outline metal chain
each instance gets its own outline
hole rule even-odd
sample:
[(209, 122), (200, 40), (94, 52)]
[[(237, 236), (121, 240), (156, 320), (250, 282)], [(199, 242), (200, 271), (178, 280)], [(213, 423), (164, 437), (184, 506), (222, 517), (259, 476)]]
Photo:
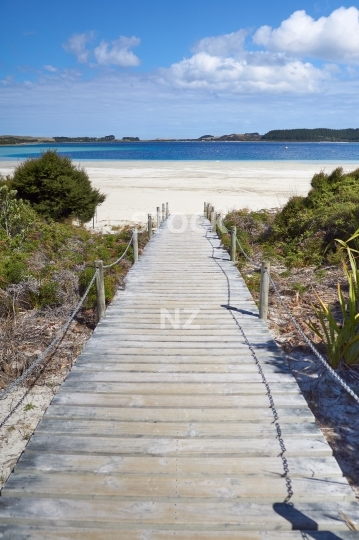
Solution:
[[(274, 420), (274, 425), (276, 429), (278, 442), (281, 450), (280, 455), (282, 461), (284, 473), (281, 477), (285, 478), (287, 492), (287, 496), (284, 501), (287, 504), (293, 495), (292, 483), (289, 474), (289, 467), (288, 462), (285, 456), (286, 448), (282, 435), (280, 424), (278, 423), (279, 418), (269, 384), (264, 373), (260, 362), (243, 329), (234, 315), (231, 309), (228, 309), (234, 321), (241, 333), (244, 341), (250, 351), (255, 362), (265, 388)], [(228, 298), (228, 305), (230, 308), (230, 282), (227, 274), (219, 262), (214, 257), (214, 247), (207, 235), (209, 229), (206, 229), (206, 238), (212, 246), (212, 257), (221, 270), (227, 280)]]
[(84, 294), (77, 305), (75, 309), (66, 323), (44, 351), (40, 355), (33, 364), (31, 364), (27, 370), (23, 374), (7, 387), (7, 389), (0, 394), (0, 400), (4, 399), (12, 390), (16, 386), (20, 384), (37, 366), (53, 348), (55, 345), (66, 332), (76, 315), (83, 303), (89, 291), (95, 280), (99, 270), (96, 270)]
[(110, 268), (114, 266), (120, 262), (126, 254), (133, 240), (133, 236), (135, 236), (132, 234), (131, 238), (123, 254), (114, 262), (108, 265), (104, 265), (103, 268), (104, 269)]
[(359, 404), (359, 397), (345, 382), (335, 371), (328, 363), (322, 355), (317, 350), (309, 339), (302, 330), (298, 323), (281, 297), (277, 287), (275, 283), (269, 273), (265, 270), (268, 274), (269, 279), (272, 286), (275, 292), (278, 297), (280, 302), (288, 315), (290, 319), (299, 333), (316, 356), (326, 368), (330, 373), (339, 383), (354, 399)]

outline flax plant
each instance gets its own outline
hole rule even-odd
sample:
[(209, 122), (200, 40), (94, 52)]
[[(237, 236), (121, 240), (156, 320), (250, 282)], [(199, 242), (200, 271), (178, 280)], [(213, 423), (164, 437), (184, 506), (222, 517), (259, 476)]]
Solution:
[(350, 265), (350, 271), (345, 263), (344, 270), (347, 279), (349, 291), (347, 301), (344, 296), (339, 283), (338, 286), (338, 299), (341, 312), (341, 323), (337, 322), (329, 306), (319, 298), (319, 306), (314, 310), (319, 323), (307, 322), (307, 324), (316, 335), (321, 339), (325, 346), (328, 357), (329, 363), (334, 369), (340, 367), (341, 363), (351, 366), (359, 363), (359, 273), (354, 253), (359, 253), (359, 251), (349, 246), (348, 243), (359, 238), (359, 228), (347, 241), (337, 240), (341, 247), (347, 251)]

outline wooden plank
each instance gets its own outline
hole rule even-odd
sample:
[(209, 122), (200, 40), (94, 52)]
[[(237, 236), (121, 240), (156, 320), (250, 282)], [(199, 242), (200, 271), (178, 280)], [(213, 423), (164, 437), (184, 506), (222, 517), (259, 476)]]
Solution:
[[(207, 355), (189, 355), (185, 352), (181, 351), (177, 351), (173, 354), (157, 355), (150, 355), (147, 351), (143, 351), (140, 355), (136, 354), (127, 354), (117, 353), (115, 349), (110, 351), (104, 350), (91, 352), (84, 350), (79, 357), (79, 362), (85, 361), (106, 362), (132, 362), (159, 362), (163, 360), (167, 363), (193, 363), (228, 364), (247, 363), (254, 364), (254, 359), (249, 350), (238, 351), (235, 355), (227, 354), (224, 350), (222, 355), (212, 355), (210, 351)], [(287, 367), (287, 363), (285, 359), (275, 351), (268, 352), (259, 350), (255, 353), (261, 366), (266, 365), (277, 365)]]
[[(181, 499), (189, 499), (194, 501), (202, 499), (220, 502), (224, 498), (228, 501), (235, 500), (239, 502), (262, 503), (275, 503), (286, 498), (287, 494), (287, 486), (284, 478), (268, 478), (257, 475), (253, 476), (238, 476), (234, 479), (214, 476), (204, 478), (180, 477), (171, 477), (159, 475), (143, 476), (110, 475), (110, 476), (99, 475), (54, 473), (50, 474), (28, 474), (18, 473), (12, 475), (2, 493), (2, 497), (59, 497), (86, 500), (91, 499), (105, 500), (109, 498), (119, 500), (127, 500), (132, 498), (138, 501), (151, 501), (175, 499), (181, 503)], [(336, 477), (335, 479), (327, 478), (316, 479), (308, 478), (297, 478), (291, 479), (291, 485), (293, 492), (291, 503), (304, 502), (315, 502), (321, 499), (327, 501), (355, 501), (354, 494), (347, 481)]]
[[(265, 388), (262, 382), (254, 383), (150, 383), (132, 383), (84, 382), (72, 381), (69, 379), (62, 384), (62, 390), (69, 392), (106, 393), (129, 394), (168, 394), (210, 394), (214, 396), (218, 394), (229, 395), (255, 395), (265, 393)], [(271, 383), (271, 391), (272, 395), (283, 394), (285, 395), (292, 394), (300, 395), (300, 391), (296, 382), (294, 381), (287, 383)]]
[[(67, 380), (72, 381), (105, 382), (129, 382), (138, 383), (143, 382), (172, 383), (230, 383), (261, 382), (261, 378), (260, 374), (255, 372), (251, 373), (183, 373), (123, 372), (94, 372), (77, 370), (70, 373)], [(266, 378), (269, 383), (290, 383), (293, 379), (293, 374), (286, 371), (282, 372), (266, 373)]]
[[(151, 529), (144, 531), (142, 528), (138, 530), (128, 529), (123, 527), (114, 529), (93, 527), (87, 528), (80, 526), (75, 528), (71, 527), (60, 527), (56, 529), (43, 526), (0, 525), (0, 533), (3, 540), (56, 540), (95, 540), (119, 540), (119, 533), (125, 540), (167, 540), (174, 537), (178, 540), (303, 540), (303, 534), (299, 531), (232, 531), (224, 530), (218, 531), (168, 530), (157, 530)], [(312, 531), (308, 537), (318, 540), (357, 540), (357, 533), (348, 530), (332, 533), (325, 531)]]
[[(94, 394), (70, 392), (61, 389), (54, 397), (52, 403), (98, 407), (144, 407), (195, 408), (235, 408), (248, 407), (252, 409), (257, 407), (262, 408), (269, 408), (269, 401), (267, 395), (257, 395), (254, 400), (252, 396), (247, 396), (219, 395), (215, 397), (208, 395), (140, 395), (92, 393)], [(275, 403), (276, 407), (284, 407), (288, 408), (293, 407), (302, 407), (307, 408), (307, 404), (302, 395), (289, 395), (285, 396), (278, 394), (275, 399)]]
[[(139, 407), (107, 407), (103, 406), (99, 407), (78, 406), (69, 404), (59, 405), (52, 403), (45, 413), (45, 416), (51, 418), (88, 419), (123, 421), (131, 421), (135, 422), (139, 421), (164, 422), (173, 421), (174, 417), (177, 421), (200, 422), (217, 422), (221, 421), (226, 422), (266, 422), (271, 423), (273, 420), (273, 412), (269, 407), (227, 408), (216, 408), (216, 407), (204, 409), (199, 407), (190, 409), (186, 407), (177, 408), (165, 408), (157, 407), (153, 408)], [(294, 422), (298, 424), (302, 422), (313, 421), (314, 417), (308, 407), (292, 408), (283, 408), (277, 407), (277, 412), (280, 422)]]
[(93, 524), (99, 527), (113, 524), (157, 525), (172, 527), (182, 530), (190, 524), (192, 530), (217, 530), (219, 525), (227, 530), (253, 530), (290, 531), (296, 529), (307, 531), (315, 530), (348, 531), (347, 526), (340, 513), (344, 513), (359, 528), (359, 505), (350, 502), (336, 503), (298, 503), (294, 507), (284, 503), (266, 504), (227, 502), (188, 503), (119, 501), (84, 501), (69, 499), (16, 498), (0, 497), (0, 512), (2, 523), (30, 525), (42, 525), (46, 524), (66, 526)]
[[(178, 364), (162, 362), (154, 363), (126, 363), (126, 362), (111, 364), (103, 362), (99, 363), (91, 362), (77, 362), (72, 371), (73, 373), (90, 371), (91, 372), (100, 372), (109, 371), (113, 373), (117, 371), (132, 372), (146, 372), (169, 373), (178, 373), (182, 372), (189, 373), (254, 373), (258, 374), (258, 368), (255, 363), (220, 364), (206, 363), (205, 364), (195, 363), (188, 364), (184, 363)], [(281, 372), (286, 372), (291, 373), (289, 369), (285, 366), (278, 367), (272, 364), (267, 364), (262, 366), (266, 373)]]
[[(230, 456), (277, 457), (280, 451), (279, 443), (275, 436), (269, 439), (242, 439), (208, 438), (194, 439), (152, 438), (139, 437), (141, 438), (91, 437), (68, 435), (43, 435), (35, 433), (27, 446), (27, 452), (45, 452), (52, 453), (57, 452), (102, 455), (129, 455), (186, 456), (202, 456), (225, 455)], [(286, 456), (302, 456), (319, 457), (332, 455), (332, 450), (323, 437), (298, 439), (290, 437), (285, 440)]]
[[(166, 475), (172, 477), (180, 476), (203, 477), (222, 476), (232, 478), (242, 475), (258, 475), (262, 477), (276, 478), (283, 475), (283, 461), (277, 457), (243, 457), (236, 459), (225, 457), (192, 457), (188, 458), (182, 457), (126, 456), (105, 456), (50, 454), (34, 453), (25, 451), (16, 466), (16, 472), (31, 473), (75, 473), (103, 475), (105, 476), (114, 474), (119, 475)], [(330, 477), (340, 477), (344, 476), (334, 457), (287, 457), (290, 478), (301, 477), (317, 478)]]
[[(118, 437), (125, 437), (129, 436), (148, 437), (204, 438), (268, 438), (278, 436), (274, 424), (264, 423), (230, 423), (220, 422), (214, 423), (178, 422), (174, 421), (170, 422), (126, 422), (85, 420), (51, 419), (46, 417), (42, 420), (37, 429), (37, 434), (51, 433), (56, 434), (97, 436)], [(315, 422), (307, 422), (299, 424), (281, 422), (281, 431), (284, 438), (291, 437), (321, 437), (322, 433)]]
[[(103, 348), (99, 345), (93, 346), (88, 345), (84, 351), (94, 354), (108, 354), (137, 355), (142, 355), (146, 354), (153, 355), (158, 357), (179, 354), (181, 353), (185, 355), (194, 356), (222, 356), (223, 354), (227, 354), (231, 356), (237, 356), (240, 350), (239, 348), (225, 347), (221, 348), (219, 344), (217, 348), (206, 348), (200, 347), (196, 348), (192, 347), (183, 347), (179, 346), (173, 347), (133, 347), (123, 346), (120, 344), (114, 344), (114, 343), (106, 347), (107, 353), (103, 353)], [(254, 344), (252, 347), (255, 352), (259, 351), (264, 353), (268, 350), (270, 352), (278, 352), (277, 348), (273, 346), (266, 347), (261, 345)], [(243, 344), (242, 351), (246, 354), (250, 354)]]

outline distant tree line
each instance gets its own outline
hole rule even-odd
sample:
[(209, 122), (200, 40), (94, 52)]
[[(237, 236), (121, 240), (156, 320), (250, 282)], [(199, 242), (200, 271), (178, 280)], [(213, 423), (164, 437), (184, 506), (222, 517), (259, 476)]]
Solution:
[(103, 142), (114, 141), (116, 136), (112, 135), (107, 135), (109, 136), (99, 137), (101, 138), (95, 137), (53, 137), (54, 141), (62, 143), (63, 142)]
[(355, 129), (351, 128), (347, 129), (337, 129), (317, 128), (315, 129), (301, 129), (279, 130), (272, 130), (262, 136), (262, 140), (269, 141), (359, 141), (359, 129)]

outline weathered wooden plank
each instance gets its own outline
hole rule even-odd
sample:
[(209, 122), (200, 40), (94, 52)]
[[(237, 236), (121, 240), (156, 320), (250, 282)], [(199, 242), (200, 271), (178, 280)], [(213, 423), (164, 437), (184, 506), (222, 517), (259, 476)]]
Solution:
[(121, 529), (106, 528), (62, 527), (56, 529), (43, 526), (0, 525), (0, 532), (2, 540), (47, 540), (51, 539), (56, 540), (96, 540), (119, 540), (119, 535), (126, 540), (167, 540), (174, 537), (178, 540), (289, 540), (303, 540), (303, 533), (309, 538), (317, 540), (356, 540), (358, 536), (356, 532), (346, 531), (338, 531), (334, 534), (326, 531), (311, 531), (309, 535), (298, 531), (229, 531), (224, 529), (215, 531), (171, 530), (155, 530), (151, 527), (145, 531), (141, 528), (137, 530), (121, 527)]
[[(61, 389), (54, 397), (51, 403), (99, 407), (149, 407), (190, 408), (194, 407), (211, 409), (228, 408), (238, 408), (245, 407), (254, 408), (258, 407), (263, 408), (269, 407), (269, 401), (267, 395), (249, 396), (235, 396), (231, 395), (227, 396), (219, 395), (214, 397), (207, 395), (138, 395), (116, 394), (105, 394), (103, 393), (93, 394), (70, 392)], [(302, 395), (289, 395), (285, 396), (278, 394), (275, 398), (275, 405), (279, 407), (302, 407), (307, 408), (307, 404)]]
[[(158, 475), (146, 476), (138, 476), (114, 475), (108, 476), (100, 475), (53, 473), (51, 475), (38, 473), (32, 474), (17, 473), (12, 475), (2, 493), (2, 497), (59, 497), (86, 500), (115, 498), (119, 500), (133, 499), (145, 501), (149, 499), (153, 501), (175, 499), (180, 501), (184, 498), (194, 500), (205, 499), (219, 502), (225, 498), (227, 502), (234, 499), (240, 502), (263, 503), (275, 503), (286, 498), (288, 494), (285, 478), (268, 478), (257, 475), (253, 476), (238, 476), (234, 479), (214, 476), (205, 478), (179, 477), (171, 477)], [(315, 502), (323, 498), (326, 502), (333, 501), (355, 501), (354, 494), (347, 481), (336, 477), (335, 479), (327, 478), (316, 479), (308, 478), (297, 478), (291, 479), (291, 485), (293, 492), (291, 503), (304, 502)]]
[[(107, 455), (113, 454), (117, 455), (124, 454), (137, 455), (141, 454), (163, 456), (207, 456), (220, 455), (264, 457), (277, 457), (280, 451), (279, 443), (275, 436), (269, 439), (246, 439), (204, 438), (198, 439), (148, 438), (142, 437), (138, 438), (94, 437), (68, 435), (43, 435), (35, 433), (27, 447), (27, 451), (52, 453), (56, 452)], [(297, 439), (290, 437), (285, 440), (286, 456), (330, 456), (333, 452), (323, 437)]]
[[(113, 362), (117, 363), (122, 362), (148, 362), (152, 363), (165, 361), (165, 363), (200, 363), (221, 364), (254, 363), (253, 357), (249, 351), (245, 349), (234, 354), (228, 354), (224, 350), (222, 355), (212, 355), (210, 351), (207, 355), (189, 355), (184, 351), (177, 351), (171, 354), (168, 353), (159, 355), (153, 355), (144, 350), (141, 354), (123, 354), (114, 350), (109, 351), (105, 350), (91, 351), (84, 350), (79, 357), (79, 363), (83, 361)], [(269, 352), (260, 350), (256, 352), (256, 356), (261, 365), (273, 365), (287, 366), (286, 360), (274, 350)]]
[(54, 499), (32, 498), (34, 499), (0, 497), (0, 519), (2, 523), (30, 525), (45, 525), (43, 524), (66, 526), (93, 524), (99, 527), (103, 524), (133, 524), (169, 526), (181, 530), (190, 524), (192, 530), (218, 530), (218, 525), (230, 530), (260, 530), (283, 531), (300, 530), (308, 531), (327, 530), (334, 531), (349, 530), (340, 512), (344, 513), (359, 528), (359, 505), (350, 502), (336, 503), (298, 503), (293, 506), (284, 503), (266, 504), (227, 502), (188, 503), (119, 501), (82, 501), (70, 499)]
[[(240, 352), (240, 347), (242, 347), (242, 351), (247, 355), (248, 353), (244, 345), (237, 348), (229, 347), (225, 347), (221, 348), (220, 346), (209, 348), (197, 347), (199, 348), (189, 347), (181, 347), (180, 345), (175, 347), (135, 347), (137, 346), (130, 347), (120, 344), (113, 343), (106, 346), (106, 353), (103, 353), (103, 348), (98, 343), (96, 346), (88, 345), (85, 350), (85, 352), (95, 354), (101, 353), (102, 354), (140, 355), (148, 354), (149, 355), (153, 355), (158, 357), (172, 355), (181, 354), (192, 356), (221, 356), (225, 354), (232, 356), (237, 356)], [(254, 351), (266, 352), (267, 350), (270, 352), (278, 353), (278, 349), (274, 346), (265, 346), (253, 344), (252, 347)]]
[[(104, 362), (99, 363), (77, 362), (72, 371), (73, 373), (82, 372), (100, 372), (109, 371), (113, 373), (117, 371), (126, 372), (142, 372), (165, 373), (218, 373), (222, 374), (229, 373), (254, 373), (258, 374), (258, 368), (255, 363), (219, 364), (214, 364), (210, 363), (202, 364), (193, 363), (189, 364), (184, 363), (178, 364), (162, 362), (155, 363), (126, 363), (126, 362), (109, 364)], [(267, 373), (286, 372), (291, 373), (290, 370), (283, 365), (279, 368), (271, 364), (266, 364), (262, 367)]]
[[(269, 438), (277, 435), (276, 427), (272, 424), (267, 423), (230, 423), (220, 422), (214, 423), (178, 422), (174, 421), (170, 422), (126, 422), (86, 420), (51, 419), (46, 417), (42, 420), (37, 429), (38, 434), (47, 433), (73, 435), (83, 435), (96, 437), (101, 436), (113, 436), (164, 437), (187, 438), (258, 438)], [(322, 433), (315, 422), (307, 422), (299, 424), (281, 422), (281, 431), (284, 438), (291, 437), (321, 437)]]
[[(271, 423), (273, 420), (273, 413), (269, 406), (264, 407), (232, 408), (189, 408), (185, 407), (177, 408), (166, 408), (156, 407), (152, 408), (140, 407), (107, 407), (103, 406), (99, 407), (77, 406), (66, 404), (65, 405), (52, 403), (44, 415), (50, 418), (68, 418), (69, 420), (78, 418), (87, 419), (109, 420), (120, 421), (145, 421), (164, 422), (173, 421), (174, 417), (176, 421), (201, 422), (217, 422), (221, 421), (226, 422), (266, 422)], [(280, 422), (294, 422), (298, 424), (302, 422), (313, 421), (314, 417), (308, 407), (292, 408), (285, 408), (277, 407), (277, 412)]]
[[(69, 381), (107, 382), (162, 382), (167, 383), (171, 382), (176, 383), (206, 383), (210, 382), (215, 383), (230, 383), (261, 382), (260, 373), (178, 373), (126, 372), (94, 372), (77, 370), (71, 372), (68, 377)], [(282, 372), (266, 373), (266, 378), (269, 383), (273, 382), (280, 383), (290, 383), (293, 379), (293, 374), (286, 371)]]
[[(84, 382), (72, 381), (69, 379), (62, 384), (62, 390), (69, 392), (75, 391), (80, 392), (95, 393), (140, 394), (208, 394), (215, 396), (218, 394), (231, 395), (255, 395), (265, 393), (265, 388), (262, 382), (254, 383), (150, 383), (132, 383)], [(271, 391), (272, 395), (281, 394), (301, 394), (296, 381), (286, 383), (271, 383)]]
[[(243, 457), (236, 459), (221, 456), (217, 457), (192, 457), (188, 458), (182, 457), (122, 456), (93, 456), (89, 455), (37, 454), (25, 451), (16, 466), (16, 472), (31, 473), (35, 472), (46, 473), (91, 473), (105, 476), (114, 474), (141, 475), (165, 475), (173, 477), (190, 475), (192, 477), (204, 477), (221, 476), (233, 478), (239, 475), (258, 475), (262, 477), (277, 478), (283, 475), (283, 461), (278, 457)], [(330, 477), (342, 477), (343, 475), (334, 457), (287, 457), (290, 478), (301, 477), (317, 478)]]

